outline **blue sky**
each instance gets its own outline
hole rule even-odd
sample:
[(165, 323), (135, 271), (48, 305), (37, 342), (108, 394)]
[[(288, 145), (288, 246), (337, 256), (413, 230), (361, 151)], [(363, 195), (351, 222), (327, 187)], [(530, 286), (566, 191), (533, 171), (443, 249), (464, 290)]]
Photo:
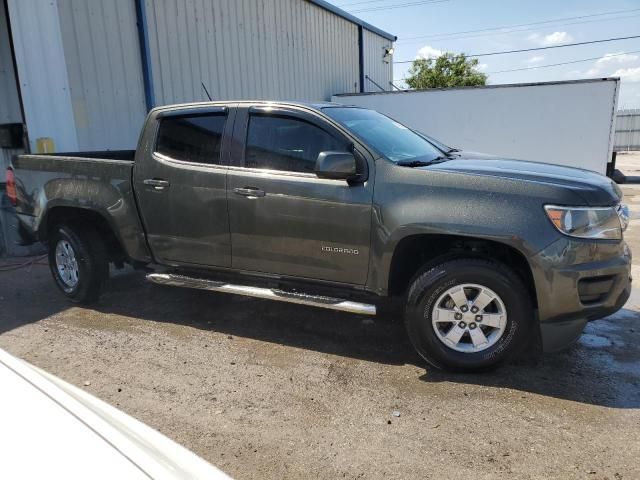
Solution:
[[(394, 61), (413, 60), (419, 55), (435, 54), (441, 51), (462, 52), (469, 54), (528, 48), (617, 37), (640, 35), (640, 0), (610, 0), (606, 2), (594, 0), (443, 0), (438, 3), (414, 5), (419, 0), (333, 0), (334, 4), (376, 26), (398, 36), (394, 56)], [(532, 52), (480, 57), (481, 70), (488, 74), (491, 84), (547, 81), (610, 76), (622, 77), (619, 108), (640, 108), (640, 38), (620, 41)], [(494, 72), (580, 60), (588, 58), (598, 59), (561, 66), (502, 73)], [(439, 34), (483, 29), (509, 26), (505, 30), (445, 36)], [(394, 79), (404, 79), (409, 64), (394, 64)], [(568, 20), (568, 18), (634, 9), (635, 11)], [(518, 27), (510, 26), (559, 19), (567, 19), (537, 25)], [(396, 84), (403, 87), (402, 81), (398, 80)], [(375, 8), (381, 8), (375, 11), (364, 11)], [(398, 8), (389, 7), (404, 5)]]

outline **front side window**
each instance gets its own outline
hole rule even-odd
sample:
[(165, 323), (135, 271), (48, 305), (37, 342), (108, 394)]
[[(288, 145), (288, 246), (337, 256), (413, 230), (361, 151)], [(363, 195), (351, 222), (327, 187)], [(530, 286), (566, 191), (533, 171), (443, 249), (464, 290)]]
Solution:
[(328, 107), (323, 109), (323, 113), (336, 121), (360, 138), (383, 156), (394, 162), (405, 161), (431, 161), (442, 156), (443, 152), (416, 132), (388, 117), (375, 111), (356, 107)]
[(173, 116), (161, 118), (155, 151), (162, 155), (175, 160), (211, 164), (220, 164), (222, 136), (226, 118), (226, 114), (201, 114), (197, 115)]
[(324, 151), (336, 151), (345, 152), (349, 150), (349, 142), (335, 137), (316, 125), (303, 120), (291, 117), (267, 115), (251, 115), (249, 122), (245, 160), (245, 167), (293, 172), (313, 173), (318, 154)]

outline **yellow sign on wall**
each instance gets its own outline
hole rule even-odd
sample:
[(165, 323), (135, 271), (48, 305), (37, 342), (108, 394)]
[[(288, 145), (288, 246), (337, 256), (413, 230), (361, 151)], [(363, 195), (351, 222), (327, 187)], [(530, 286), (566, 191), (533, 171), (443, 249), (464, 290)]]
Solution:
[(36, 153), (40, 154), (49, 153), (55, 153), (55, 144), (53, 139), (49, 137), (40, 137), (36, 139)]

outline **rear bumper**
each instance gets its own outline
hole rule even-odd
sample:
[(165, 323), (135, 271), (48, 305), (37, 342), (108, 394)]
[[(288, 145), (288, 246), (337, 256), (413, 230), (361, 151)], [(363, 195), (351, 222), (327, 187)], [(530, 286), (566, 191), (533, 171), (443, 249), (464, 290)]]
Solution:
[(15, 213), (15, 226), (17, 233), (17, 243), (20, 245), (25, 246), (33, 244), (39, 241), (35, 229), (35, 223), (36, 217), (29, 215)]
[(536, 288), (543, 351), (557, 351), (570, 345), (578, 339), (588, 321), (595, 320), (613, 314), (623, 307), (631, 292), (631, 253), (625, 242), (599, 242), (562, 237), (533, 258), (532, 267)]

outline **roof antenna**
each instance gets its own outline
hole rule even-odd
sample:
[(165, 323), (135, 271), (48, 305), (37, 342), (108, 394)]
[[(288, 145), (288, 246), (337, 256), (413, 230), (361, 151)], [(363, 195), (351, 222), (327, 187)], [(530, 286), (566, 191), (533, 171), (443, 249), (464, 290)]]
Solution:
[(210, 102), (212, 99), (204, 83), (204, 82), (201, 81), (202, 88), (203, 88)]

